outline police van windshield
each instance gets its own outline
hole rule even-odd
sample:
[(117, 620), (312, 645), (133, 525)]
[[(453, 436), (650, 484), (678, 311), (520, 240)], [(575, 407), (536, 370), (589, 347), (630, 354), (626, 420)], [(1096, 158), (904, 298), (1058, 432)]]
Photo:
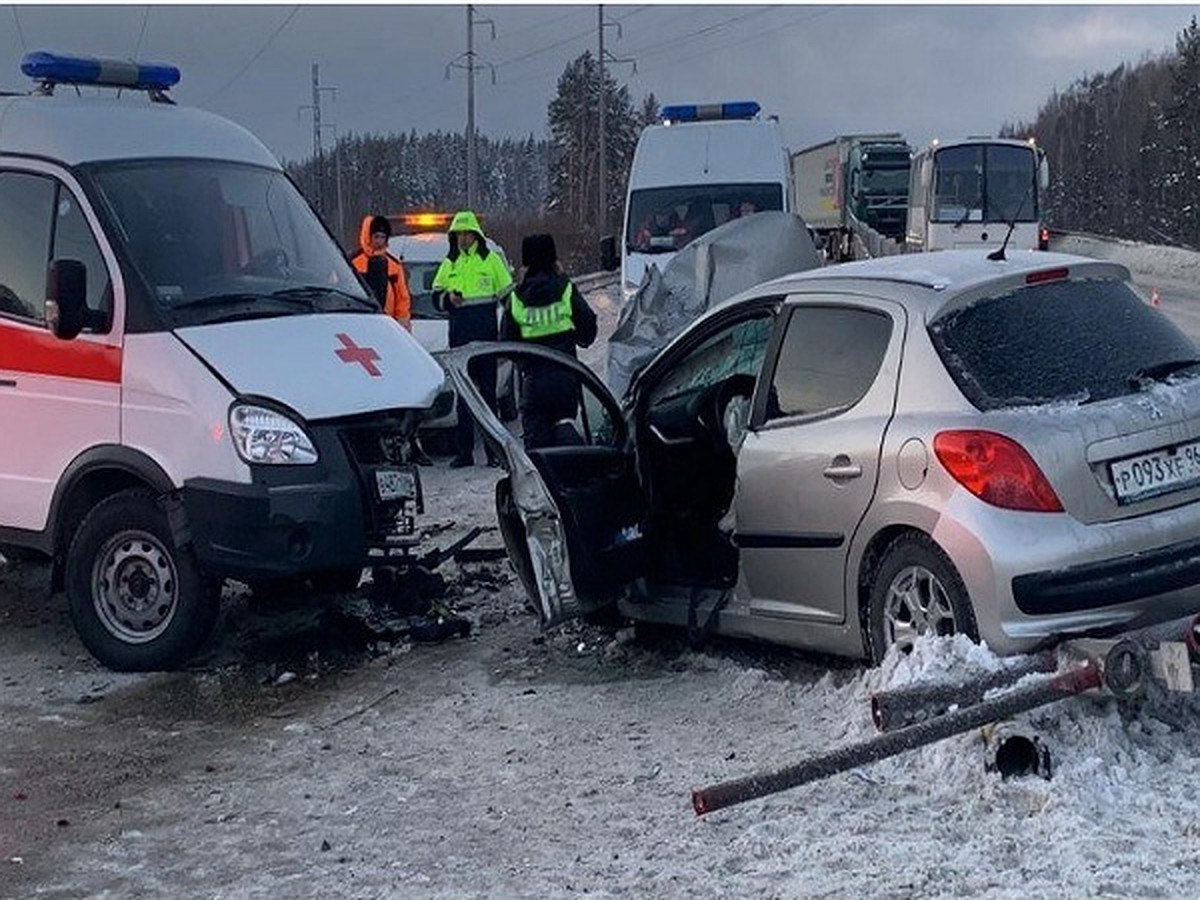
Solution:
[(674, 252), (701, 235), (730, 220), (757, 212), (783, 209), (782, 186), (778, 184), (716, 184), (712, 185), (689, 185), (646, 189), (631, 191), (626, 232), (627, 250), (642, 253), (659, 253)]
[(375, 308), (342, 253), (292, 183), (281, 172), (235, 163), (201, 160), (147, 160), (93, 166), (89, 170), (104, 196), (132, 262), (160, 306), (173, 313), (185, 311), (189, 321), (341, 310), (369, 311)]

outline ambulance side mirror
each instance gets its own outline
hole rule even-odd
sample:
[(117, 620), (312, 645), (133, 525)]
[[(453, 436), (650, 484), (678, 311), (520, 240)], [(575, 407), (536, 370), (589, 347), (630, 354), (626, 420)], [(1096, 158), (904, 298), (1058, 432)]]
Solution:
[(45, 307), (46, 320), (53, 334), (60, 339), (69, 340), (79, 335), (88, 321), (88, 311), (86, 305), (86, 268), (81, 261), (69, 259), (52, 261), (49, 272), (48, 297)]

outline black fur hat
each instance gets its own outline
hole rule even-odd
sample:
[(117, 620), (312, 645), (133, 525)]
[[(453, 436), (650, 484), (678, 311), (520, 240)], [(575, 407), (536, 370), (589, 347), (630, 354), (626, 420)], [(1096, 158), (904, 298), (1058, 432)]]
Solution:
[(523, 237), (521, 249), (521, 257), (522, 265), (531, 272), (546, 271), (553, 271), (558, 258), (554, 240), (551, 234), (534, 234)]

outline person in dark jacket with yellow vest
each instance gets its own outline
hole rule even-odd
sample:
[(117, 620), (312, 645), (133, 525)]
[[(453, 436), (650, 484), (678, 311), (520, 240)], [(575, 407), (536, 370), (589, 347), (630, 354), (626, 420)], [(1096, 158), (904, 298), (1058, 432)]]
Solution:
[(407, 329), (411, 331), (411, 301), (402, 262), (388, 252), (388, 240), (392, 232), (390, 223), (386, 217), (376, 215), (364, 217), (360, 232), (360, 249), (350, 259), (352, 266), (364, 277), (386, 314), (397, 320)]
[[(558, 264), (555, 242), (550, 234), (533, 234), (522, 240), (522, 278), (508, 300), (501, 322), (501, 339), (531, 342), (557, 350), (572, 357), (576, 356), (576, 347), (590, 346), (598, 335), (595, 313)], [(560, 423), (575, 420), (580, 400), (579, 386), (574, 377), (561, 367), (538, 360), (526, 360), (521, 363), (520, 405), (524, 445), (528, 449), (564, 444), (577, 436), (573, 429), (561, 429)]]
[[(434, 304), (448, 313), (448, 346), (454, 347), (475, 341), (495, 341), (497, 337), (497, 302), (512, 284), (512, 277), (499, 254), (489, 252), (486, 239), (474, 212), (464, 210), (456, 213), (449, 227), (449, 253), (439, 266), (432, 285)], [(450, 464), (455, 468), (474, 465), (474, 420), (461, 402), (457, 410), (457, 454)], [(483, 365), (472, 365), (469, 372), (489, 406), (496, 409), (496, 368), (494, 363)], [(489, 464), (497, 464), (489, 452)]]

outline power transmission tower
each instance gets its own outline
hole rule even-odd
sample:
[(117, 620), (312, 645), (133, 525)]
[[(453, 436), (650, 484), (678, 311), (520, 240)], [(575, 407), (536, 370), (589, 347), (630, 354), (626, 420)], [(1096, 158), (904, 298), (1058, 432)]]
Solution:
[(312, 80), (312, 104), (298, 107), (298, 116), (302, 116), (305, 111), (311, 111), (313, 122), (313, 194), (312, 201), (319, 215), (324, 215), (324, 163), (321, 136), (322, 130), (320, 102), (322, 93), (331, 93), (336, 97), (337, 87), (321, 87), (319, 80), (319, 64), (313, 63), (311, 68)]
[(491, 19), (477, 18), (474, 5), (467, 5), (467, 51), (449, 63), (446, 67), (445, 77), (449, 80), (451, 68), (464, 68), (467, 73), (467, 116), (466, 133), (467, 155), (467, 208), (475, 210), (477, 201), (477, 165), (474, 103), (475, 99), (475, 71), (480, 65), (490, 68), (492, 85), (496, 83), (495, 67), (491, 63), (477, 59), (474, 49), (474, 25), (479, 24), (490, 25), (491, 39), (495, 40), (495, 25)]
[(607, 180), (607, 91), (605, 63), (609, 62), (618, 64), (631, 63), (633, 74), (637, 72), (636, 61), (631, 58), (616, 58), (605, 49), (605, 27), (617, 27), (618, 41), (622, 35), (620, 22), (605, 22), (603, 4), (598, 6), (598, 60), (599, 82), (598, 96), (599, 116), (599, 163), (598, 180), (599, 184), (597, 225), (602, 233), (609, 223), (609, 210)]

